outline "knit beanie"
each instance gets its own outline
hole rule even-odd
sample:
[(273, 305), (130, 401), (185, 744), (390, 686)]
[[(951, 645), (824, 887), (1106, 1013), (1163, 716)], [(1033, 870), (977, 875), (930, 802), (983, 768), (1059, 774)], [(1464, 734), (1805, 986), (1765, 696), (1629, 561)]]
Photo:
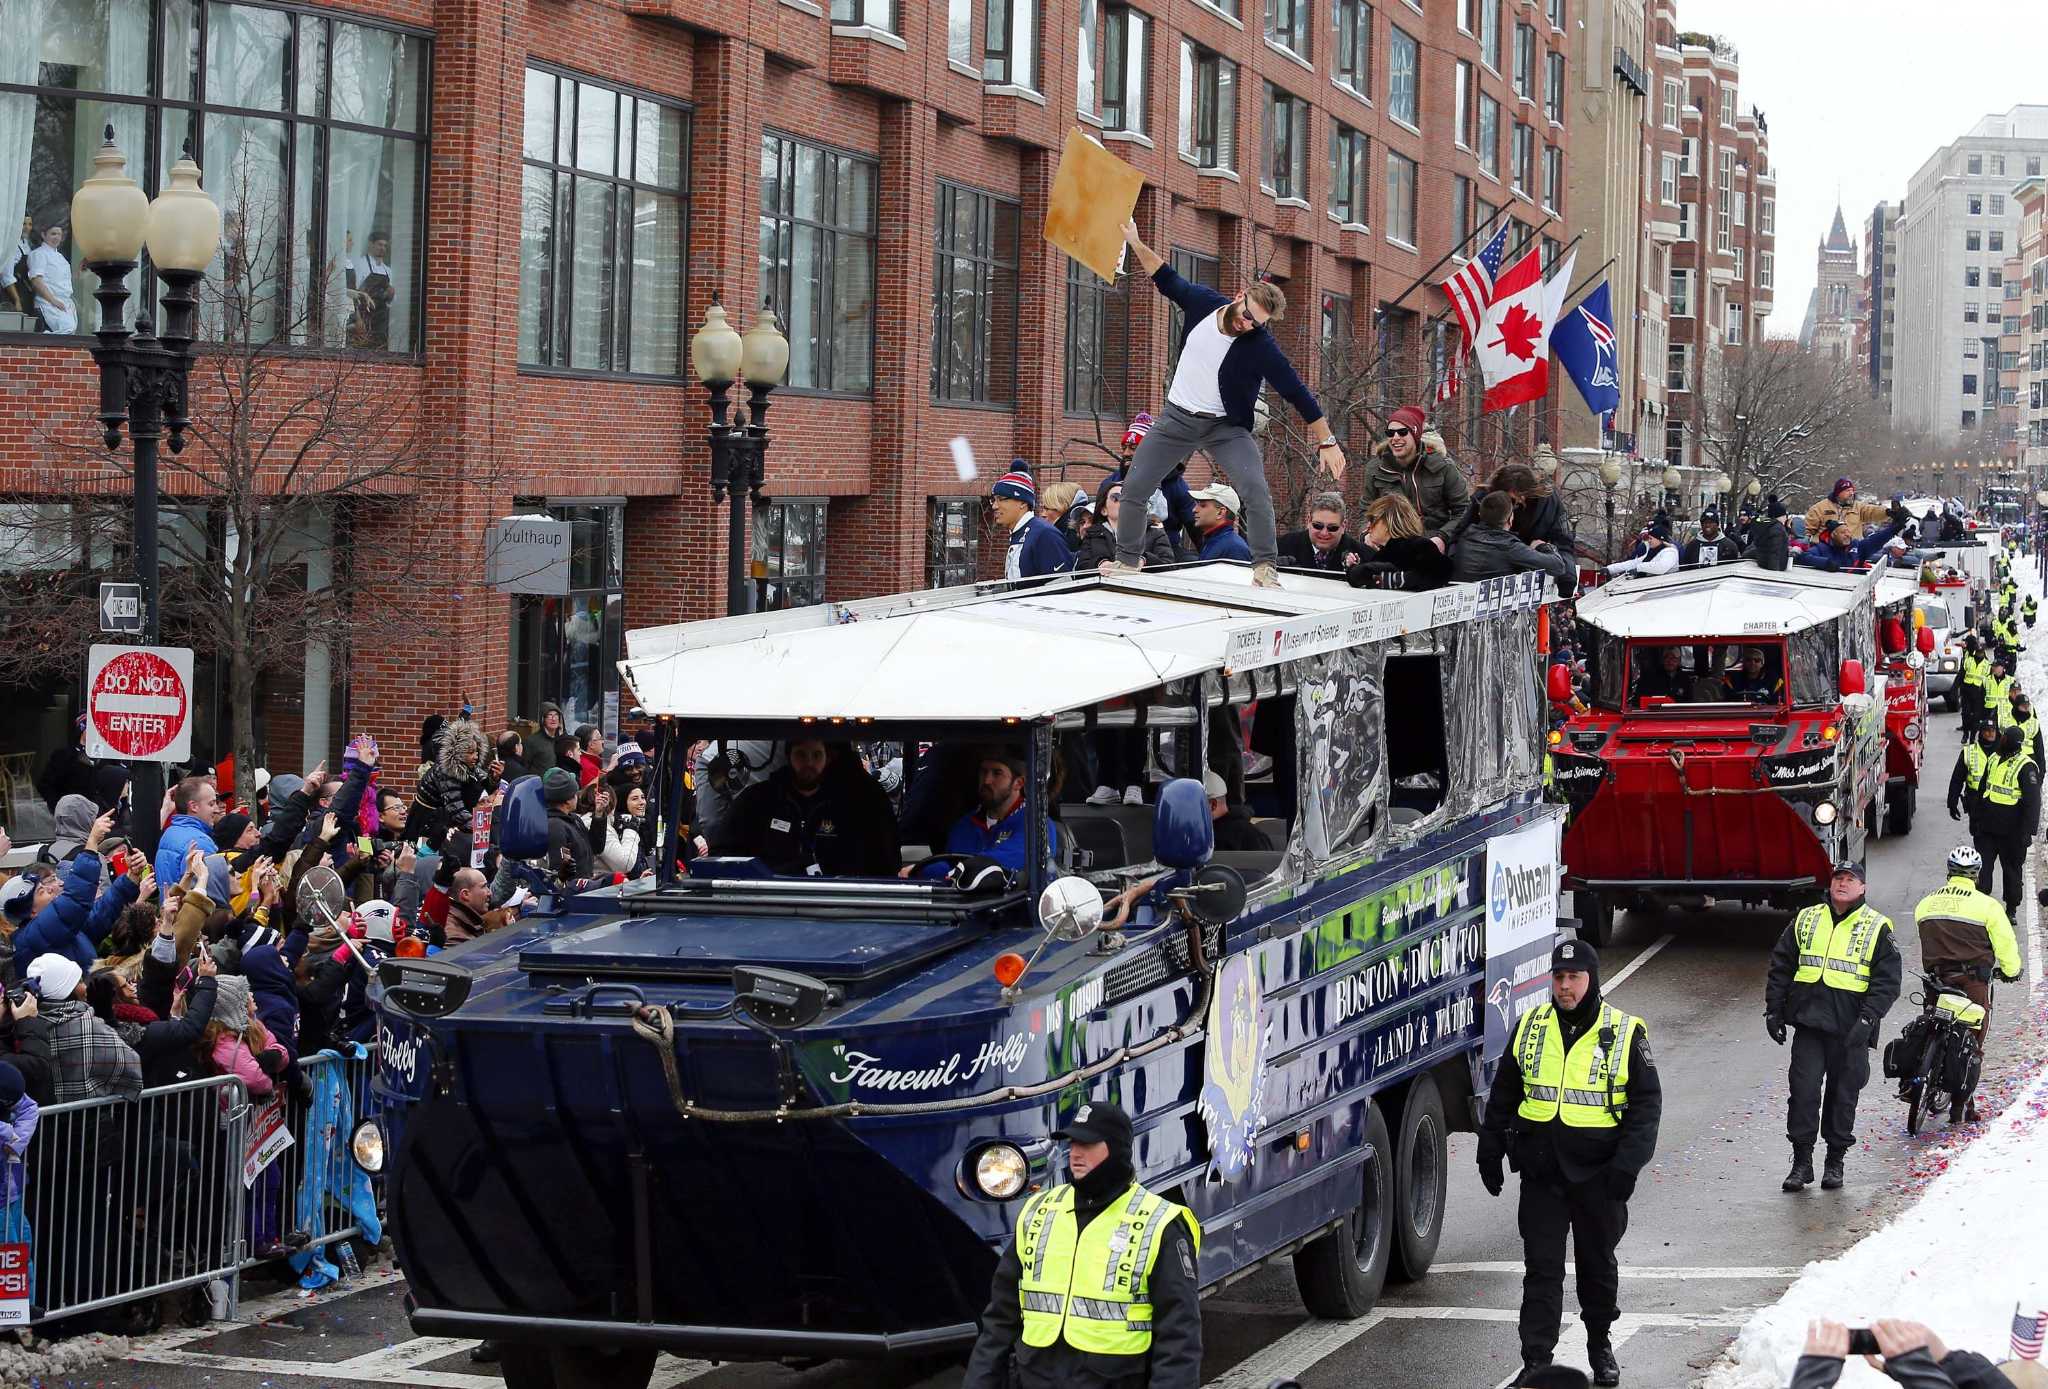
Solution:
[(210, 832), (214, 842), (222, 852), (233, 852), (239, 839), (252, 821), (249, 815), (235, 810), (223, 815)]
[(1037, 506), (1037, 496), (1033, 479), (1027, 468), (1019, 460), (991, 487), (991, 496), (1006, 497), (1032, 507)]
[(1404, 405), (1393, 412), (1389, 419), (1389, 425), (1403, 426), (1419, 436), (1426, 423), (1426, 416), (1420, 407), (1413, 405)]
[(549, 769), (542, 777), (542, 786), (545, 804), (552, 805), (574, 800), (579, 788), (576, 776), (560, 766)]
[(221, 1024), (230, 1032), (239, 1034), (246, 1030), (250, 1021), (251, 987), (247, 976), (223, 973), (216, 976), (216, 997), (212, 1020)]

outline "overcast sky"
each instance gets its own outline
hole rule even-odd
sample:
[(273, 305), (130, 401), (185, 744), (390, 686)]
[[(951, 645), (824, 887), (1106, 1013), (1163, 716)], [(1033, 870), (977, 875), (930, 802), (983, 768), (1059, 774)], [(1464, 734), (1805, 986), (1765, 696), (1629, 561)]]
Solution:
[(1902, 0), (1677, 0), (1680, 27), (1720, 34), (1739, 50), (1742, 104), (1764, 111), (1778, 180), (1774, 311), (1767, 325), (1772, 336), (1797, 335), (1815, 279), (1816, 249), (1831, 225), (1838, 193), (1850, 236), (1860, 249), (1863, 220), (1877, 202), (1902, 199), (1910, 176), (1937, 148), (1952, 141), (1980, 117), (2024, 103), (2048, 104), (2048, 5), (2039, 0), (1943, 0), (1934, 6)]

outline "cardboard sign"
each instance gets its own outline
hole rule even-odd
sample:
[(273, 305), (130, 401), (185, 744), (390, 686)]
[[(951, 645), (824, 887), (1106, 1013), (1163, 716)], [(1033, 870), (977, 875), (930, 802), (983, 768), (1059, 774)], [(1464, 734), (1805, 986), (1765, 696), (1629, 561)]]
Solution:
[(1080, 129), (1069, 131), (1052, 185), (1043, 232), (1045, 239), (1109, 283), (1114, 283), (1124, 247), (1122, 225), (1133, 216), (1144, 177)]
[(0, 1326), (28, 1325), (30, 1316), (30, 1275), (32, 1252), (27, 1243), (0, 1244)]
[(252, 1111), (242, 1167), (242, 1178), (245, 1188), (251, 1188), (257, 1178), (294, 1140), (286, 1124), (285, 1106), (281, 1095), (274, 1095), (268, 1103)]

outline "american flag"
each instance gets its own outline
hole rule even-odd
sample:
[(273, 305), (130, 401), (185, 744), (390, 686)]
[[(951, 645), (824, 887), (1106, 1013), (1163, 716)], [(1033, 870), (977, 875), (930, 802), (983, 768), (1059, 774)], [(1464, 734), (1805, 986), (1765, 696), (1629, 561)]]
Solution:
[(2025, 1360), (2039, 1360), (2043, 1351), (2044, 1331), (2048, 1331), (2048, 1309), (2039, 1310), (2030, 1315), (2022, 1312), (2017, 1303), (2010, 1333), (2013, 1358)]
[(1461, 363), (1470, 350), (1471, 341), (1483, 322), (1504, 257), (1508, 226), (1504, 224), (1474, 258), (1440, 285), (1449, 300), (1460, 327), (1460, 340), (1448, 363), (1435, 395), (1438, 403), (1449, 401), (1459, 389)]

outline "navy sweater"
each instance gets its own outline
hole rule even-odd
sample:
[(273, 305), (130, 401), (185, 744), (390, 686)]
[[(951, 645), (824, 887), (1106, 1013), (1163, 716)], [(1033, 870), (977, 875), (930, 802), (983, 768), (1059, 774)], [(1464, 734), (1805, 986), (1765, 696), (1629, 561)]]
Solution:
[[(1270, 331), (1262, 326), (1236, 337), (1227, 350), (1218, 373), (1220, 393), (1229, 421), (1249, 431), (1254, 423), (1254, 405), (1263, 384), (1269, 384), (1300, 413), (1305, 422), (1314, 423), (1325, 415), (1317, 400), (1301, 380)], [(1184, 352), (1188, 336), (1201, 321), (1229, 302), (1231, 297), (1187, 280), (1165, 263), (1152, 276), (1156, 289), (1183, 311), (1181, 348)]]

